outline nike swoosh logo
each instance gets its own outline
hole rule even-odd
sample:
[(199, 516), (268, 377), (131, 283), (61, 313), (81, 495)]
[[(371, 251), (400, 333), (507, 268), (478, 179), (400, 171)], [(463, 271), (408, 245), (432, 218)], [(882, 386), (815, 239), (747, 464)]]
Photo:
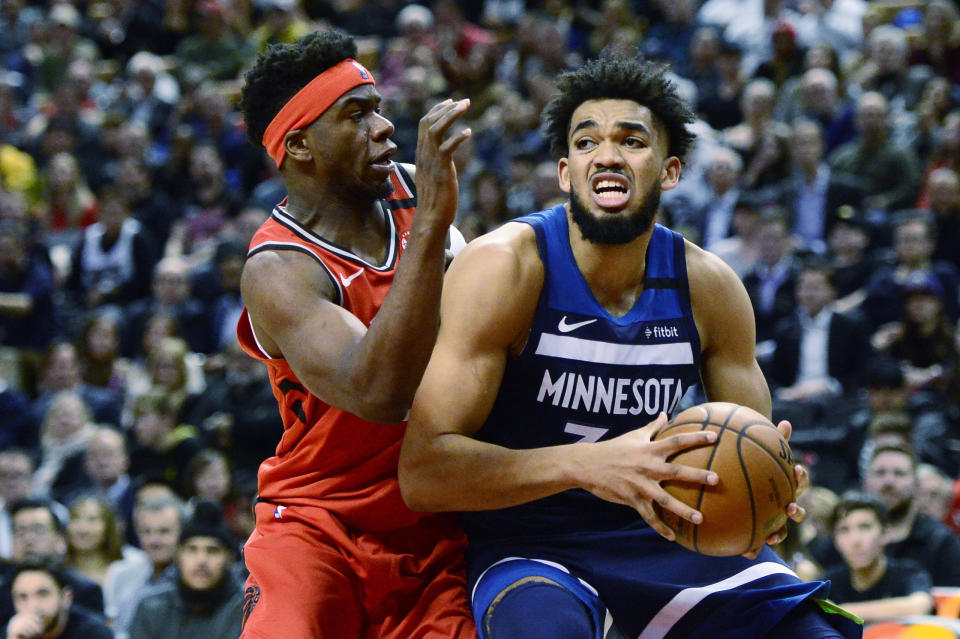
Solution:
[(342, 274), (339, 275), (341, 281), (344, 287), (349, 287), (354, 279), (358, 277), (363, 273), (365, 269), (361, 267), (358, 271), (347, 277)]
[(579, 328), (597, 321), (596, 318), (570, 324), (568, 325), (566, 315), (560, 321), (558, 325), (558, 330), (562, 333), (567, 333), (575, 330)]

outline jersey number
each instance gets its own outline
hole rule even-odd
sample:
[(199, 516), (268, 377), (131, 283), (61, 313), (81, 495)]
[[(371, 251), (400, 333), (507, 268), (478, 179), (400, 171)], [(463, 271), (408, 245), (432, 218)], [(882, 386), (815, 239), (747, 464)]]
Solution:
[(572, 422), (566, 422), (564, 432), (580, 436), (579, 442), (584, 442), (591, 443), (599, 441), (609, 430), (608, 428), (603, 428), (574, 423)]

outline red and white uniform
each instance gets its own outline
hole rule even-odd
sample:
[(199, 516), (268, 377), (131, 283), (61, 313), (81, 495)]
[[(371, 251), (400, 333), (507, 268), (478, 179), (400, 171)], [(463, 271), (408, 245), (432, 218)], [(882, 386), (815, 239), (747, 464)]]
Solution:
[[(257, 527), (245, 547), (245, 560), (250, 571), (244, 608), (244, 637), (372, 637), (397, 639), (475, 637), (465, 593), (462, 556), (466, 539), (451, 516), (414, 513), (403, 504), (397, 480), (397, 465), (405, 424), (375, 424), (322, 401), (303, 386), (284, 358), (272, 358), (260, 347), (245, 308), (238, 323), (238, 338), (245, 351), (266, 364), (285, 430), (274, 456), (263, 462), (258, 473)], [(279, 205), (253, 237), (248, 256), (267, 250), (297, 250), (314, 257), (337, 287), (337, 303), (369, 326), (386, 296), (408, 237), (417, 203), (407, 172), (396, 169), (391, 176), (395, 189), (382, 204), (390, 235), (384, 264), (372, 264), (304, 228)]]

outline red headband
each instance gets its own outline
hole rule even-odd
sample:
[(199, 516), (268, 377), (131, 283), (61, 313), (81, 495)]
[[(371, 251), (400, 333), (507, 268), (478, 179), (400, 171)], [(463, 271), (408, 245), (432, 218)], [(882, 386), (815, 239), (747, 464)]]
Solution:
[(284, 138), (289, 131), (307, 126), (321, 115), (344, 94), (357, 86), (376, 83), (370, 72), (354, 59), (345, 59), (321, 73), (299, 91), (284, 105), (271, 122), (263, 135), (262, 142), (279, 169), (285, 157)]

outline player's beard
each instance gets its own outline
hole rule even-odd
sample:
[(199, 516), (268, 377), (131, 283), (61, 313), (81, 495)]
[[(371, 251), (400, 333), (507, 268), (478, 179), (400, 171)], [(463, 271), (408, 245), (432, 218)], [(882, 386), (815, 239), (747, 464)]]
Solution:
[(635, 210), (627, 213), (595, 216), (589, 212), (576, 191), (571, 191), (569, 204), (572, 218), (585, 240), (595, 244), (608, 245), (625, 244), (645, 233), (651, 228), (659, 206), (661, 191), (660, 184), (655, 182)]

